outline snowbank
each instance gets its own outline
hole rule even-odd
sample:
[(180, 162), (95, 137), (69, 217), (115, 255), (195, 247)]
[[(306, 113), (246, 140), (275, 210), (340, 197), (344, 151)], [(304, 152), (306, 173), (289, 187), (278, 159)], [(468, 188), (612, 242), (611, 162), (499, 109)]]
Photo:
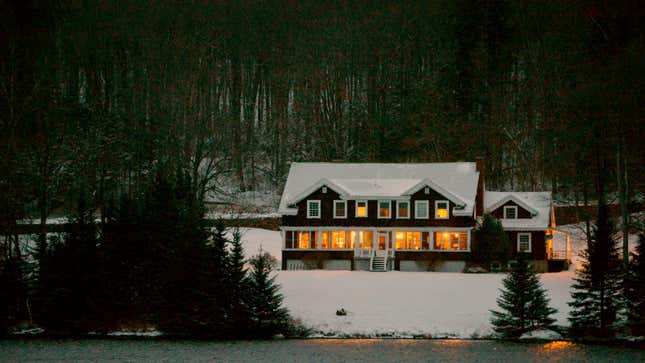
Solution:
[(519, 339), (522, 340), (561, 340), (562, 336), (557, 332), (552, 330), (542, 329), (541, 330), (537, 330), (526, 333), (522, 335)]

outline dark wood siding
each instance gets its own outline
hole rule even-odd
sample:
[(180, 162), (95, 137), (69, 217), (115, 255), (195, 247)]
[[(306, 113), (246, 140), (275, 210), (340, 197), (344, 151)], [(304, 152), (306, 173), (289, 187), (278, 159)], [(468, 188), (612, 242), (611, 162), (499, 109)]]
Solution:
[[(434, 205), (436, 200), (449, 200), (430, 188), (430, 194), (425, 194), (424, 188), (410, 196), (410, 219), (396, 219), (396, 211), (397, 205), (396, 201), (391, 201), (391, 219), (378, 219), (377, 200), (368, 200), (368, 218), (355, 218), (355, 200), (347, 200), (347, 218), (343, 219), (333, 218), (333, 201), (341, 199), (339, 194), (328, 187), (327, 193), (322, 193), (322, 187), (314, 192), (305, 199), (298, 203), (298, 214), (294, 216), (282, 216), (282, 226), (362, 226), (385, 227), (428, 227), (433, 226), (466, 227), (474, 226), (475, 220), (471, 217), (457, 217), (450, 215), (450, 219), (438, 220), (434, 218)], [(415, 210), (413, 203), (418, 200), (429, 200), (429, 219), (416, 219), (414, 214)], [(306, 210), (307, 200), (321, 200), (321, 219), (308, 219)], [(450, 211), (456, 205), (449, 201)]]
[(497, 218), (498, 219), (502, 219), (504, 215), (503, 216), (503, 211), (505, 206), (515, 206), (519, 207), (517, 209), (518, 219), (528, 219), (532, 218), (530, 211), (527, 210), (520, 206), (516, 203), (514, 201), (510, 200), (498, 208), (492, 211), (491, 214)]
[(511, 256), (515, 258), (518, 254), (517, 249), (517, 237), (518, 233), (531, 233), (531, 252), (527, 254), (534, 260), (546, 260), (547, 256), (546, 251), (545, 235), (545, 231), (505, 231), (508, 237), (511, 245)]

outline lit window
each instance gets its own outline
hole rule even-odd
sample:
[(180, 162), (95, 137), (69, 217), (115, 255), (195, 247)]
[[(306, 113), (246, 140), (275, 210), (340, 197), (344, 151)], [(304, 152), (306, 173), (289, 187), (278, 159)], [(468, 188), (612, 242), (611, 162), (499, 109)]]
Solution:
[(378, 218), (383, 219), (391, 218), (390, 217), (390, 210), (391, 202), (389, 201), (379, 201), (378, 204), (379, 207), (378, 212)]
[(517, 219), (517, 206), (504, 206), (504, 219)]
[(331, 234), (331, 248), (334, 249), (345, 249), (346, 247), (346, 234), (344, 230), (342, 231), (332, 231)]
[(397, 201), (397, 218), (404, 219), (410, 218), (409, 217), (409, 201)]
[(334, 203), (334, 218), (346, 218), (347, 214), (347, 202), (343, 200), (335, 200)]
[(347, 246), (347, 248), (352, 249), (354, 249), (354, 245), (357, 237), (357, 232), (355, 231), (350, 231), (348, 235)]
[(518, 233), (517, 238), (517, 248), (518, 252), (531, 252), (531, 233)]
[(298, 231), (300, 232), (296, 232), (297, 236), (297, 248), (302, 249), (306, 249), (310, 248), (310, 235), (308, 231)]
[(317, 218), (319, 219), (321, 215), (320, 210), (320, 200), (308, 200), (307, 203), (307, 218)]
[(325, 231), (323, 231), (321, 235), (321, 247), (322, 249), (326, 249), (330, 248), (329, 239), (329, 232)]
[(373, 243), (374, 233), (371, 231), (360, 231), (359, 234), (359, 248), (366, 249), (372, 249), (373, 247)]
[(435, 201), (435, 219), (448, 219), (449, 217), (448, 208), (449, 210), (449, 202), (445, 200), (437, 200), (439, 201)]
[(356, 201), (355, 217), (367, 217), (367, 201)]
[(429, 214), (428, 210), (429, 202), (426, 200), (422, 201), (415, 201), (415, 218), (418, 219), (427, 219), (429, 218)]
[(396, 249), (403, 250), (421, 250), (421, 232), (406, 232), (400, 231), (395, 233), (395, 245)]
[(447, 231), (443, 232), (435, 232), (434, 239), (434, 250), (457, 251), (461, 251), (468, 250), (468, 232), (454, 232)]
[(401, 249), (405, 249), (405, 239), (406, 233), (404, 232), (396, 232), (395, 235), (395, 247), (397, 250)]

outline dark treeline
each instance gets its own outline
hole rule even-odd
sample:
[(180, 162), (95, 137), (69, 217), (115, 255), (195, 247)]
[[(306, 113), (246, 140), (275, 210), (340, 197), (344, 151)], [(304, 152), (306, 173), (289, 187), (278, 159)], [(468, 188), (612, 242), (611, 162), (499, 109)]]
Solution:
[(242, 235), (235, 230), (230, 238), (226, 229), (219, 223), (211, 233), (204, 223), (204, 207), (195, 196), (189, 176), (183, 172), (167, 173), (161, 166), (155, 172), (143, 193), (134, 197), (124, 195), (104, 222), (96, 222), (86, 190), (80, 191), (64, 233), (50, 236), (45, 250), (38, 250), (38, 260), (16, 256), (0, 261), (1, 308), (0, 335), (19, 324), (42, 327), (49, 334), (81, 335), (90, 332), (104, 333), (118, 329), (138, 330), (154, 328), (167, 335), (227, 339), (269, 338), (277, 334), (288, 336), (305, 332), (300, 325), (292, 321), (282, 303), (282, 297), (274, 280), (273, 272), (277, 262), (274, 257), (263, 251), (247, 260), (242, 247)]

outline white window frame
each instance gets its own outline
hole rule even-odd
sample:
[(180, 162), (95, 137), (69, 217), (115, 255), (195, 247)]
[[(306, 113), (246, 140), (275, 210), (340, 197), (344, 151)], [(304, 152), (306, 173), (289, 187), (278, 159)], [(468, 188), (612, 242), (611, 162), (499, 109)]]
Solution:
[[(368, 201), (366, 200), (356, 200), (355, 203), (355, 218), (367, 218), (369, 214), (368, 207)], [(358, 206), (359, 203), (364, 203), (365, 205), (365, 209), (366, 213), (364, 216), (360, 216), (357, 214)]]
[[(517, 252), (524, 253), (528, 253), (532, 252), (532, 234), (529, 232), (521, 232), (517, 234)], [(521, 251), (520, 246), (521, 236), (528, 236), (528, 249), (525, 251)]]
[[(380, 219), (391, 219), (392, 213), (391, 212), (392, 201), (390, 200), (379, 200), (377, 206), (377, 218)], [(388, 204), (388, 211), (389, 209), (388, 215), (387, 217), (383, 216), (381, 216), (381, 203), (385, 203), (386, 201)]]
[[(333, 217), (336, 219), (346, 219), (347, 217), (347, 201), (345, 200), (334, 200), (333, 207)], [(336, 209), (337, 204), (341, 204), (342, 203), (344, 207), (344, 215), (342, 216), (338, 216), (337, 213), (337, 207)]]
[[(414, 218), (417, 219), (429, 219), (429, 201), (427, 200), (418, 200), (414, 202), (415, 206), (415, 214)], [(420, 205), (425, 205), (426, 209), (426, 213), (425, 217), (419, 217), (418, 212), (418, 206)]]
[[(410, 205), (410, 201), (406, 201), (398, 200), (396, 204), (396, 207), (397, 219), (410, 219), (410, 212), (411, 214)], [(401, 217), (399, 214), (400, 207), (399, 206), (400, 203), (406, 203), (407, 205), (407, 216), (405, 217)]]
[[(322, 212), (321, 211), (321, 201), (319, 200), (307, 200), (307, 218), (310, 219), (320, 219), (321, 217)], [(318, 216), (312, 216), (311, 213), (310, 205), (314, 203), (317, 203), (318, 207)]]
[[(436, 200), (435, 203), (435, 219), (446, 220), (450, 218), (450, 205), (448, 200)], [(446, 217), (438, 217), (437, 212), (439, 208), (438, 209), (438, 205), (441, 203), (446, 203), (447, 215)]]
[[(503, 218), (506, 219), (518, 219), (518, 207), (516, 206), (504, 206), (503, 209)], [(507, 217), (507, 210), (513, 210), (515, 211), (514, 218), (511, 218)]]

